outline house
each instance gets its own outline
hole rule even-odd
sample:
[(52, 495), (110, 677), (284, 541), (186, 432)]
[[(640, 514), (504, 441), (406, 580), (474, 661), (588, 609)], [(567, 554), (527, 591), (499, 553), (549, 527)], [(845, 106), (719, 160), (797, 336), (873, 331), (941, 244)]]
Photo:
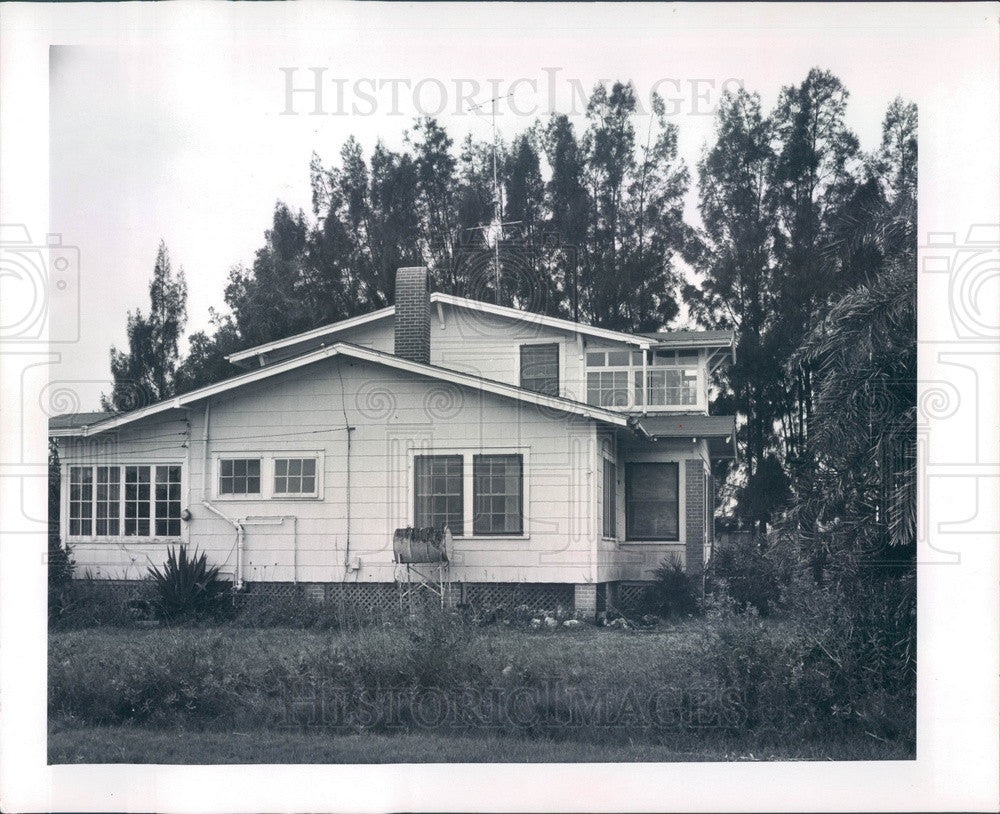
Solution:
[(675, 556), (692, 576), (700, 579), (714, 536), (711, 460), (735, 456), (734, 417), (708, 415), (709, 374), (734, 355), (734, 337), (728, 330), (627, 334), (430, 291), (425, 267), (414, 267), (397, 273), (396, 305), (234, 354), (229, 359), (247, 372), (219, 383), (127, 413), (57, 417), (52, 424), (62, 467), (61, 538), (72, 545), (79, 570), (113, 580), (140, 580), (151, 563), (160, 564), (174, 542), (197, 546), (244, 591), (274, 593), (296, 586), (310, 595), (347, 597), (372, 604), (395, 596), (394, 529), (405, 527), (448, 527), (452, 536), (448, 573), (452, 598), (472, 602), (561, 602), (592, 613), (619, 587), (642, 583), (665, 557)]

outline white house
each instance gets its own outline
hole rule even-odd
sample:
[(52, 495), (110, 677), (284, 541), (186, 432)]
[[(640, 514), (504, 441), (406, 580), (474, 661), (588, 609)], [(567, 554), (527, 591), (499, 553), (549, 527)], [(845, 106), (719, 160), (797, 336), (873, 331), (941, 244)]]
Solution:
[(470, 601), (562, 601), (593, 612), (614, 587), (645, 581), (664, 558), (673, 555), (699, 578), (713, 539), (713, 494), (710, 460), (735, 455), (734, 417), (708, 415), (709, 373), (735, 353), (733, 333), (716, 331), (627, 334), (430, 291), (425, 267), (399, 269), (395, 305), (230, 356), (247, 373), (128, 413), (56, 417), (51, 425), (62, 465), (61, 534), (73, 548), (79, 572), (116, 580), (137, 580), (177, 542), (199, 547), (243, 590), (265, 592), (297, 584), (312, 595), (347, 596), (369, 601), (395, 594), (394, 530), (403, 527), (448, 527), (452, 534), (448, 574), (454, 596)]

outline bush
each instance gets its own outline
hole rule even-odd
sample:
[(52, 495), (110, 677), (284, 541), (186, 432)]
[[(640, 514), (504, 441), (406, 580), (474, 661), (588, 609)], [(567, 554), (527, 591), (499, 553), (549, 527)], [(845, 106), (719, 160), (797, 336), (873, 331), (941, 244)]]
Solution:
[(724, 593), (731, 597), (739, 610), (744, 611), (752, 607), (762, 616), (768, 616), (780, 600), (782, 582), (778, 567), (762, 553), (756, 540), (748, 538), (721, 546), (714, 552), (706, 574), (709, 592), (716, 594)]
[(699, 612), (699, 599), (697, 590), (691, 578), (687, 575), (677, 558), (671, 557), (663, 560), (654, 572), (655, 582), (644, 590), (642, 602), (642, 611), (666, 618), (673, 616), (687, 616)]
[(71, 590), (75, 562), (72, 557), (72, 548), (68, 545), (63, 545), (57, 535), (50, 534), (48, 540), (47, 574), (48, 584), (48, 606), (50, 622), (58, 621), (70, 607), (71, 599)]
[(223, 609), (225, 598), (231, 585), (218, 579), (219, 566), (209, 566), (204, 551), (199, 556), (197, 549), (189, 558), (185, 544), (181, 544), (176, 550), (172, 546), (168, 551), (168, 558), (162, 569), (150, 565), (149, 575), (155, 584), (157, 593), (156, 605), (161, 615), (168, 620), (191, 618), (217, 617)]
[(764, 623), (753, 604), (741, 610), (735, 600), (723, 591), (708, 600), (708, 619), (716, 637), (708, 650), (718, 682), (733, 690), (741, 708), (741, 717), (747, 729), (777, 729), (833, 737), (848, 731), (882, 741), (915, 742), (915, 595), (907, 579), (875, 587), (818, 587), (807, 579), (796, 581), (788, 591), (787, 606), (781, 618)]

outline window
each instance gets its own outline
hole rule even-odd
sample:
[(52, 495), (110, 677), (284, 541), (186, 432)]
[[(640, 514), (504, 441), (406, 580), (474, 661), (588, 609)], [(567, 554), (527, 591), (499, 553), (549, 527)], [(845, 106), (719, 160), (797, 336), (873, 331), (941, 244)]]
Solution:
[(181, 529), (181, 466), (155, 466), (155, 536), (179, 536)]
[(521, 345), (520, 350), (520, 384), (522, 388), (541, 393), (559, 396), (559, 347), (558, 343), (538, 345)]
[(69, 500), (68, 537), (181, 537), (182, 468), (180, 464), (70, 466), (69, 471)]
[(679, 540), (678, 464), (674, 463), (632, 463), (627, 465), (626, 476), (626, 530), (628, 540)]
[(316, 496), (317, 492), (316, 458), (275, 458), (274, 463), (274, 495), (280, 495)]
[(124, 506), (124, 536), (149, 536), (151, 511), (150, 502), (150, 466), (126, 466), (124, 484), (125, 499)]
[(74, 536), (89, 536), (92, 532), (93, 504), (93, 471), (91, 467), (74, 466), (70, 468), (69, 535)]
[(617, 467), (613, 461), (604, 458), (603, 501), (603, 537), (608, 538), (615, 538), (617, 534)]
[(219, 495), (259, 495), (261, 490), (261, 461), (258, 457), (254, 459), (220, 459)]
[(474, 455), (473, 460), (474, 504), (473, 534), (480, 535), (523, 534), (522, 494), (523, 478), (522, 455)]
[(587, 400), (589, 404), (605, 407), (627, 407), (629, 403), (628, 380), (628, 372), (624, 370), (620, 371), (613, 371), (612, 370), (587, 372)]
[(464, 531), (463, 482), (463, 455), (442, 455), (438, 456), (417, 456), (414, 460), (414, 525), (419, 528), (433, 527), (440, 529), (447, 525), (454, 536), (462, 536)]
[(650, 406), (675, 405), (696, 405), (698, 380), (697, 370), (693, 368), (656, 369), (647, 371), (647, 387)]
[(604, 368), (587, 372), (587, 403), (605, 407), (646, 408), (699, 406), (700, 351), (696, 350), (609, 351), (589, 351), (586, 356), (587, 368)]
[(120, 521), (121, 507), (120, 503), (121, 487), (121, 472), (119, 466), (97, 466), (96, 502), (96, 535), (101, 536), (118, 536), (120, 532)]

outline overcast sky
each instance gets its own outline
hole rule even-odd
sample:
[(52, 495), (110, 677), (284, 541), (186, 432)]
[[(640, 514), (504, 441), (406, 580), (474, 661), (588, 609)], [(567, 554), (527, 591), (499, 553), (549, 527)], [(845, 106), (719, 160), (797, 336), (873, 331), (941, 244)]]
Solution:
[[(468, 132), (490, 139), (489, 117), (462, 109), (498, 94), (514, 94), (499, 107), (498, 127), (506, 138), (554, 110), (574, 114), (578, 129), (583, 123), (580, 89), (587, 93), (597, 81), (632, 80), (643, 102), (658, 88), (680, 130), (680, 153), (692, 169), (712, 131), (712, 113), (722, 87), (737, 82), (760, 92), (769, 109), (782, 85), (801, 81), (813, 65), (832, 70), (851, 91), (847, 120), (867, 151), (877, 146), (884, 109), (896, 94), (916, 100), (927, 74), (917, 68), (921, 41), (932, 34), (927, 26), (899, 26), (891, 34), (851, 26), (849, 16), (834, 28), (794, 21), (795, 8), (778, 8), (765, 29), (715, 17), (709, 26), (689, 9), (661, 6), (637, 14), (624, 7), (505, 7), (478, 12), (452, 5), (393, 22), (394, 5), (333, 7), (308, 19), (288, 6), (282, 25), (188, 30), (138, 26), (97, 46), (54, 46), (50, 53), (50, 230), (81, 251), (81, 342), (66, 348), (52, 378), (79, 380), (82, 408), (94, 408), (108, 375), (108, 346), (124, 344), (126, 310), (149, 304), (146, 290), (160, 238), (188, 276), (188, 333), (207, 327), (210, 306), (219, 307), (229, 267), (252, 261), (277, 200), (310, 211), (309, 160), (314, 150), (329, 164), (352, 133), (368, 151), (380, 137), (395, 148), (418, 113), (436, 114), (457, 142)], [(296, 88), (311, 88), (319, 75), (323, 93), (318, 116), (315, 94), (304, 91), (287, 97), (288, 75)], [(686, 207), (692, 222), (697, 216), (693, 188)]]

